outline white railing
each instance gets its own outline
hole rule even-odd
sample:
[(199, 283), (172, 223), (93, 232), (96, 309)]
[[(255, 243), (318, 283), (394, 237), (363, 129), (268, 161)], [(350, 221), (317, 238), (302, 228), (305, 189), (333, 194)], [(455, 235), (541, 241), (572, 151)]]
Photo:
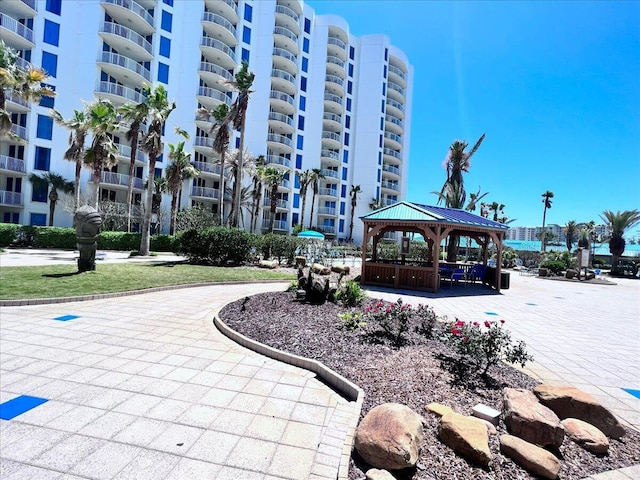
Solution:
[(331, 120), (337, 122), (337, 123), (341, 123), (341, 115), (335, 114), (336, 113), (325, 112), (323, 115), (323, 119), (327, 120)]
[(144, 78), (148, 81), (151, 81), (151, 72), (142, 65), (127, 57), (111, 52), (100, 52), (98, 55), (97, 62), (107, 63), (125, 68), (136, 73)]
[(346, 51), (347, 47), (346, 43), (343, 41), (337, 38), (333, 37), (328, 37), (328, 44), (331, 45), (335, 45)]
[(284, 14), (290, 17), (296, 21), (297, 23), (299, 20), (299, 16), (291, 9), (285, 6), (281, 5), (276, 5), (275, 13), (279, 13)]
[(144, 99), (142, 93), (136, 91), (128, 87), (121, 85), (104, 81), (97, 81), (96, 91), (100, 93), (105, 93), (120, 96), (133, 101), (137, 103), (142, 103)]
[(197, 96), (207, 97), (218, 100), (229, 105), (231, 104), (231, 100), (225, 93), (215, 89), (208, 87), (200, 86), (197, 92)]
[(405, 90), (401, 87), (394, 83), (390, 81), (388, 83), (388, 88), (397, 92), (404, 96), (405, 96)]
[(342, 103), (343, 99), (340, 97), (336, 95), (328, 93), (325, 93), (324, 96), (324, 100), (331, 101), (332, 101), (341, 105), (342, 107)]
[(232, 73), (225, 69), (217, 65), (213, 64), (209, 62), (202, 61), (200, 65), (199, 71), (204, 72), (213, 73), (218, 75), (224, 78), (229, 81), (233, 81), (234, 77)]
[(337, 189), (329, 188), (320, 188), (318, 193), (323, 196), (327, 196), (338, 197)]
[(203, 46), (213, 48), (219, 50), (228, 55), (231, 59), (235, 59), (235, 51), (231, 48), (222, 42), (213, 38), (204, 36), (201, 39), (200, 45)]
[(400, 152), (392, 149), (387, 148), (383, 148), (383, 153), (387, 155), (389, 155), (401, 160), (402, 158)]
[[(127, 145), (118, 144), (119, 155), (125, 158), (130, 159), (131, 155), (131, 147)], [(143, 152), (138, 148), (136, 151), (136, 160), (138, 161), (145, 162), (146, 160), (144, 152)]]
[(28, 140), (28, 132), (26, 127), (24, 127), (17, 125), (13, 124), (11, 128), (11, 133), (15, 134), (16, 135), (25, 140)]
[(279, 121), (285, 123), (290, 126), (293, 126), (293, 119), (290, 117), (284, 114), (272, 111), (270, 111), (268, 117), (270, 120), (274, 120)]
[(266, 163), (269, 164), (275, 164), (284, 166), (288, 168), (290, 168), (291, 164), (291, 160), (285, 157), (278, 156), (274, 155), (267, 155), (266, 158)]
[(8, 170), (21, 173), (25, 173), (25, 167), (24, 160), (4, 155), (0, 155), (0, 170)]
[(34, 36), (33, 31), (13, 18), (4, 14), (0, 13), (0, 26), (1, 26), (13, 32), (27, 40), (32, 43), (34, 43)]
[(233, 34), (234, 38), (236, 35), (236, 30), (235, 26), (231, 24), (228, 20), (221, 16), (217, 14), (210, 12), (203, 12), (202, 21), (213, 23), (221, 26), (226, 29)]
[(220, 191), (216, 189), (208, 187), (192, 186), (191, 193), (192, 197), (193, 196), (203, 197), (213, 199), (218, 199)]
[(327, 215), (331, 216), (335, 216), (336, 214), (336, 208), (334, 207), (322, 207), (318, 208), (318, 214), (327, 216)]
[(237, 15), (237, 10), (238, 8), (236, 2), (232, 0), (221, 0), (225, 3), (231, 7)]
[(285, 80), (295, 85), (295, 77), (287, 72), (283, 70), (277, 69), (272, 69), (271, 72), (271, 77), (280, 78)]
[(292, 53), (287, 50), (280, 47), (274, 47), (273, 51), (273, 55), (280, 56), (286, 58), (295, 64), (296, 62), (296, 56)]
[(283, 135), (271, 133), (269, 133), (266, 141), (281, 143), (293, 148), (293, 140)]
[(8, 96), (7, 94), (6, 100), (7, 100), (20, 105), (24, 107), (29, 107), (29, 103), (23, 99), (21, 98), (13, 92), (9, 92)]
[(400, 175), (400, 171), (399, 167), (386, 164), (383, 164), (382, 168), (383, 170), (384, 171), (396, 174), (396, 175)]
[(332, 55), (328, 55), (330, 56), (327, 56), (327, 63), (330, 63), (335, 64), (339, 66), (344, 69), (344, 61), (337, 57)]
[(22, 205), (22, 194), (19, 192), (14, 192), (10, 191), (0, 190), (0, 204), (9, 205)]
[[(274, 220), (273, 225), (274, 230), (288, 230), (287, 222), (285, 221)], [(263, 219), (262, 222), (262, 229), (269, 229), (270, 225), (270, 220), (268, 219)]]
[(321, 151), (321, 157), (325, 157), (330, 158), (335, 160), (339, 160), (339, 152), (337, 151), (324, 149), (322, 150)]
[(195, 146), (211, 148), (213, 148), (213, 138), (200, 136), (196, 136), (194, 139), (193, 144)]
[(344, 80), (337, 76), (333, 75), (326, 75), (325, 77), (325, 81), (327, 82), (334, 83), (338, 85), (343, 86), (344, 84)]
[(101, 182), (109, 184), (120, 185), (128, 185), (129, 177), (128, 175), (119, 173), (102, 171), (101, 174)]
[(339, 142), (341, 141), (341, 135), (337, 133), (328, 131), (323, 131), (322, 134), (322, 138), (326, 139), (330, 139)]
[(128, 0), (102, 0), (103, 2), (112, 4), (120, 6), (129, 10), (141, 17), (150, 25), (153, 26), (153, 16), (144, 8), (134, 1)]
[[(287, 200), (277, 199), (276, 202), (276, 206), (277, 208), (286, 209), (288, 208), (288, 202)], [(271, 207), (271, 202), (270, 198), (266, 197), (265, 197), (263, 201), (263, 206), (267, 207)]]
[(276, 99), (284, 101), (292, 105), (296, 104), (295, 103), (293, 97), (285, 93), (277, 91), (271, 90), (270, 93), (270, 98), (272, 99)]
[(275, 26), (274, 29), (274, 34), (282, 35), (292, 40), (297, 43), (298, 38), (297, 35), (290, 30), (284, 27), (279, 26)]
[(397, 125), (402, 128), (403, 126), (403, 121), (391, 115), (385, 115), (385, 120), (396, 125)]
[(384, 188), (390, 189), (395, 191), (399, 191), (399, 185), (395, 183), (382, 181), (384, 182), (381, 182), (381, 186)]
[(322, 225), (318, 226), (318, 228), (322, 233), (327, 234), (335, 234), (336, 232), (336, 228), (335, 226), (327, 225)]
[(23, 70), (27, 70), (31, 69), (33, 65), (29, 62), (20, 57), (16, 57), (16, 63), (15, 63), (17, 67)]
[(389, 72), (393, 73), (397, 75), (404, 80), (406, 80), (406, 75), (403, 71), (396, 67), (392, 65), (389, 65)]
[(394, 100), (387, 98), (386, 100), (386, 104), (394, 107), (403, 112), (404, 112), (404, 106), (400, 103)]
[(339, 176), (338, 172), (334, 170), (328, 169), (322, 169), (321, 171), (321, 175), (325, 177), (338, 178)]
[(399, 143), (402, 143), (402, 140), (400, 136), (389, 132), (385, 132), (384, 135), (385, 138), (388, 138), (395, 141)]
[(149, 54), (153, 55), (152, 45), (142, 36), (136, 32), (128, 28), (121, 25), (110, 22), (103, 22), (100, 32), (112, 34), (125, 38), (135, 43), (146, 50)]
[(221, 171), (221, 168), (219, 164), (212, 164), (214, 163), (196, 161), (192, 163), (200, 172), (207, 173), (215, 174), (219, 175)]

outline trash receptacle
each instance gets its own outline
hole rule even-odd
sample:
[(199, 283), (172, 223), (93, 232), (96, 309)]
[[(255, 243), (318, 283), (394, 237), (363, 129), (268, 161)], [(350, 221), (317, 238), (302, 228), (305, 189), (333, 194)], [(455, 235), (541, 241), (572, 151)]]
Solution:
[(501, 272), (501, 277), (500, 288), (503, 289), (509, 289), (510, 285), (510, 273), (508, 272)]

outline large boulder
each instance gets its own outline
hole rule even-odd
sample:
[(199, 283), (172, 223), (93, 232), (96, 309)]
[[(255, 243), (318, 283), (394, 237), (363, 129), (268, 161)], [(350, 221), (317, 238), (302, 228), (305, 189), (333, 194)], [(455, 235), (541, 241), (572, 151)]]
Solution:
[(428, 404), (425, 408), (426, 411), (433, 414), (437, 415), (441, 417), (447, 413), (450, 413), (454, 411), (448, 406), (438, 403), (433, 402), (433, 403)]
[(440, 439), (457, 453), (482, 466), (487, 466), (491, 460), (492, 456), (488, 444), (488, 428), (478, 419), (458, 414), (454, 412), (450, 412), (443, 415), (440, 422), (438, 432)]
[(560, 447), (564, 439), (564, 429), (557, 415), (550, 409), (539, 403), (535, 395), (526, 389), (505, 388), (503, 392), (504, 403), (505, 423), (511, 433), (531, 443), (545, 447), (550, 446), (556, 448)]
[(341, 264), (331, 265), (331, 271), (335, 273), (348, 275), (350, 272), (350, 266)]
[(363, 459), (373, 467), (388, 470), (396, 470), (415, 466), (419, 457), (419, 451), (423, 438), (423, 418), (405, 405), (394, 403), (386, 403), (375, 407), (368, 412), (358, 426), (355, 437), (355, 448)]
[(500, 451), (506, 456), (512, 459), (519, 465), (525, 469), (541, 477), (552, 480), (557, 478), (561, 465), (559, 460), (552, 454), (546, 450), (526, 441), (512, 435), (500, 435)]
[(578, 419), (568, 418), (561, 421), (568, 437), (589, 452), (596, 454), (607, 454), (609, 447), (609, 441), (602, 431), (590, 424)]
[(318, 263), (313, 263), (311, 267), (311, 271), (312, 270), (314, 274), (326, 276), (324, 275), (330, 275), (331, 271), (331, 268)]
[(554, 386), (545, 384), (534, 387), (534, 393), (542, 404), (548, 407), (555, 412), (560, 419), (575, 418), (591, 424), (600, 430), (606, 435), (615, 439), (620, 439), (626, 432), (614, 415), (609, 410), (604, 407), (591, 395), (577, 388), (570, 386)]

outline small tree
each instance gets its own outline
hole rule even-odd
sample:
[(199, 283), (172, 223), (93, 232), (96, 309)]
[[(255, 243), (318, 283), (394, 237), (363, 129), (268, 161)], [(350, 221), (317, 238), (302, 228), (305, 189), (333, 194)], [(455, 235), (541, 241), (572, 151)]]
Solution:
[(576, 221), (570, 219), (567, 223), (564, 229), (565, 237), (565, 243), (568, 251), (571, 251), (573, 243), (575, 242), (576, 237), (578, 233), (578, 227)]
[(178, 207), (178, 200), (184, 184), (184, 180), (199, 176), (199, 171), (190, 162), (191, 154), (184, 151), (185, 142), (181, 141), (177, 145), (169, 144), (169, 158), (171, 161), (166, 170), (167, 191), (172, 194), (171, 209), (170, 234), (174, 235), (175, 229), (176, 218)]
[(67, 180), (60, 175), (52, 172), (46, 172), (40, 175), (33, 173), (30, 174), (29, 179), (36, 188), (49, 189), (48, 195), (49, 203), (49, 220), (48, 225), (53, 227), (54, 221), (54, 215), (57, 203), (59, 199), (59, 191), (69, 194), (74, 193), (74, 186), (73, 182)]
[(632, 210), (614, 212), (606, 209), (600, 216), (607, 224), (611, 233), (609, 237), (609, 250), (612, 256), (612, 267), (617, 266), (619, 257), (623, 254), (626, 246), (626, 242), (624, 238), (625, 231), (640, 223), (640, 211), (636, 209)]
[(262, 175), (266, 182), (269, 193), (270, 203), (269, 233), (273, 232), (275, 218), (277, 207), (278, 193), (278, 189), (285, 177), (285, 173), (277, 168), (272, 167), (268, 167), (262, 171)]
[(319, 183), (320, 179), (324, 179), (325, 178), (322, 173), (321, 169), (315, 168), (311, 170), (311, 177), (310, 181), (312, 189), (312, 201), (310, 217), (309, 222), (309, 228), (311, 228), (314, 220), (313, 216), (314, 212), (315, 200), (317, 195), (319, 191)]
[(300, 220), (300, 225), (304, 227), (304, 218), (306, 207), (306, 203), (308, 188), (312, 180), (312, 170), (306, 170), (301, 172), (298, 172), (298, 176), (300, 188), (299, 192), (302, 200), (302, 204)]
[(346, 241), (351, 242), (353, 238), (353, 231), (355, 211), (357, 206), (358, 194), (362, 192), (360, 185), (352, 185), (349, 194), (351, 201), (350, 229), (349, 237)]
[[(545, 231), (546, 219), (546, 211), (551, 208), (552, 204), (551, 200), (554, 196), (553, 192), (548, 190), (542, 194), (543, 199), (541, 200), (544, 205), (543, 216), (542, 229), (543, 233)], [(542, 249), (541, 247), (542, 252), (546, 252), (546, 235), (542, 235), (541, 239), (542, 243)]]

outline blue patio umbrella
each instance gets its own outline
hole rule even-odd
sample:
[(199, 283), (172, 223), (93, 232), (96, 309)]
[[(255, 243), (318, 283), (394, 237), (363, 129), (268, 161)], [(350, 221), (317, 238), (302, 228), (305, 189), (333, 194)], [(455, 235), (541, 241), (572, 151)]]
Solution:
[(325, 239), (325, 236), (321, 233), (316, 231), (310, 230), (299, 232), (297, 236), (300, 238), (310, 239), (323, 240)]

